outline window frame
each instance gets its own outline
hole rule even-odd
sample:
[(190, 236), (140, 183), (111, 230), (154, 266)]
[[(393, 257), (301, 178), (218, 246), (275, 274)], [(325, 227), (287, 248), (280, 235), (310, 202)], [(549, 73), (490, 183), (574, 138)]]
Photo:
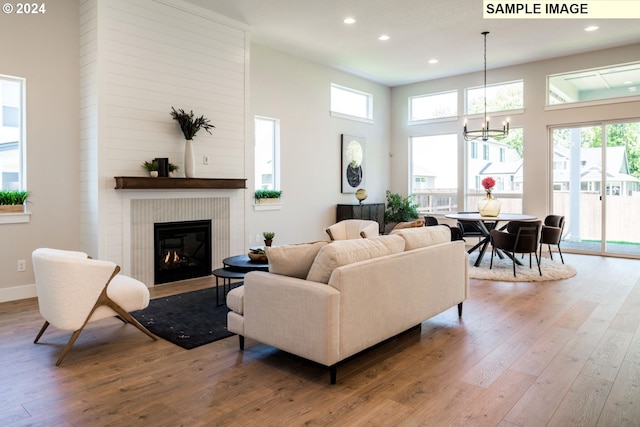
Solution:
[[(330, 84), (330, 115), (333, 117), (351, 120), (358, 121), (370, 124), (374, 124), (373, 117), (373, 95), (369, 93), (333, 83)], [(366, 99), (366, 116), (362, 116), (348, 113), (345, 110), (341, 111), (334, 109), (334, 90), (341, 91), (347, 94), (362, 96)]]
[[(254, 190), (262, 189), (262, 185), (258, 186), (258, 160), (257, 151), (258, 136), (256, 131), (257, 127), (257, 121), (271, 122), (273, 125), (273, 133), (271, 143), (273, 145), (271, 154), (273, 159), (272, 174), (273, 180), (271, 189), (276, 190), (281, 190), (280, 159), (280, 120), (275, 118), (256, 115), (254, 117)], [(280, 209), (280, 203), (272, 205), (254, 205), (256, 210), (265, 210)]]
[[(458, 89), (445, 91), (412, 96), (408, 97), (408, 125), (422, 124), (441, 121), (454, 120), (458, 118)], [(453, 110), (452, 115), (415, 118), (413, 116), (414, 105), (413, 102), (420, 99), (434, 98), (446, 96), (453, 94)]]
[[(518, 83), (522, 86), (521, 99), (521, 105), (517, 107), (504, 108), (498, 109), (491, 109), (491, 104), (488, 100), (486, 114), (495, 113), (499, 116), (503, 115), (502, 113), (512, 112), (516, 113), (524, 111), (524, 80), (522, 79), (508, 81), (495, 83), (486, 85), (487, 90), (502, 86), (506, 86)], [(474, 117), (478, 116), (479, 117), (484, 114), (484, 109), (479, 112), (469, 112), (469, 105), (470, 99), (469, 92), (479, 89), (484, 90), (485, 86), (478, 86), (466, 87), (464, 90), (464, 112), (465, 116)]]

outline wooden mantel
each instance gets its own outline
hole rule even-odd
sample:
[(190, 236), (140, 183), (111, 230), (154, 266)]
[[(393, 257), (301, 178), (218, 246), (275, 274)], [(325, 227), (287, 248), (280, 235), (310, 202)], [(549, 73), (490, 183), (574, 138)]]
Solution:
[(121, 177), (115, 177), (116, 183), (115, 189), (133, 190), (148, 189), (246, 189), (246, 179), (204, 178), (171, 178), (133, 177), (119, 176)]

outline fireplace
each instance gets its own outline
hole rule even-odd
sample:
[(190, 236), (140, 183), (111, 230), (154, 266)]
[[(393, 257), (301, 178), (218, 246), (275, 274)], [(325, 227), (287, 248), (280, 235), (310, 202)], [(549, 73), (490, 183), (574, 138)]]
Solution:
[(154, 223), (154, 285), (210, 275), (212, 270), (211, 220), (201, 220), (199, 221), (185, 221), (158, 223)]

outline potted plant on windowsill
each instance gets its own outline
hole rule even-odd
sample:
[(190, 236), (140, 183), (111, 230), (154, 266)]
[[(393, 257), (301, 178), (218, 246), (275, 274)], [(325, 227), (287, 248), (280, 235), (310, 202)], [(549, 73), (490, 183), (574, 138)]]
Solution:
[(30, 192), (25, 190), (0, 190), (0, 213), (21, 213), (25, 211), (25, 205), (30, 194)]
[(260, 205), (269, 204), (275, 204), (280, 202), (280, 198), (283, 192), (279, 190), (256, 190), (254, 196), (256, 203)]

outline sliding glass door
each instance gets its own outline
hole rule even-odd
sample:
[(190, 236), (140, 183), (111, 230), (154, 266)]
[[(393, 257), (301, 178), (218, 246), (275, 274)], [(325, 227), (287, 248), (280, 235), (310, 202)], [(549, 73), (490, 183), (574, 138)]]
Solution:
[(553, 189), (552, 212), (565, 216), (566, 222), (562, 247), (584, 252), (640, 257), (640, 172), (640, 121), (619, 123), (605, 123), (580, 127), (552, 128), (553, 154)]

